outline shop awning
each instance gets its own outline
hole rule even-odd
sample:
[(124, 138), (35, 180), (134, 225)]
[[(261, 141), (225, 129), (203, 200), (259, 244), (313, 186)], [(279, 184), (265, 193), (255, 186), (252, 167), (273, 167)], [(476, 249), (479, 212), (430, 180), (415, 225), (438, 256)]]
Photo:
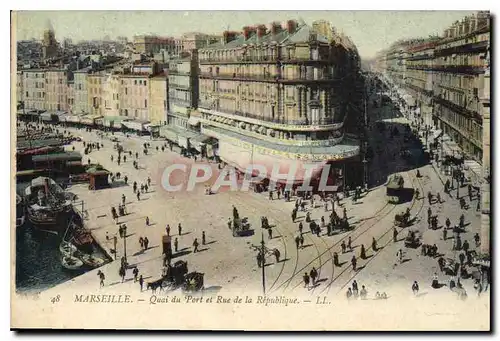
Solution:
[(52, 114), (54, 113), (50, 112), (45, 112), (40, 115), (40, 119), (43, 121), (51, 121), (52, 119)]
[(169, 128), (171, 127), (166, 126), (162, 126), (160, 129), (160, 136), (164, 137), (173, 142), (177, 143), (178, 139), (177, 136), (177, 132), (172, 129)]
[(439, 129), (439, 130), (434, 131), (434, 133), (432, 137), (434, 139), (436, 139), (442, 136), (443, 132), (443, 131)]
[(143, 127), (148, 123), (146, 122), (134, 120), (130, 120), (128, 121), (124, 121), (123, 120), (122, 125), (129, 129), (137, 131), (142, 131), (146, 128)]
[(200, 122), (200, 121), (199, 117), (195, 117), (191, 116), (188, 120), (188, 124), (195, 126), (199, 124)]
[(108, 127), (121, 128), (121, 123), (124, 121), (130, 119), (126, 116), (104, 116), (103, 118), (104, 126)]

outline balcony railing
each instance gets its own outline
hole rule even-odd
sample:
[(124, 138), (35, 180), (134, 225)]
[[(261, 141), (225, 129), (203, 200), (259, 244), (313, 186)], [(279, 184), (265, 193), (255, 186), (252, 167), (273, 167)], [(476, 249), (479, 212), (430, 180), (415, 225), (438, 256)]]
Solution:
[(169, 87), (172, 88), (182, 89), (187, 90), (191, 90), (191, 86), (190, 85), (180, 84), (173, 83), (169, 83)]
[(175, 75), (190, 76), (191, 74), (190, 72), (174, 70), (173, 69), (169, 69), (168, 74), (171, 75)]
[(204, 78), (223, 80), (246, 81), (259, 81), (270, 82), (293, 83), (323, 82), (336, 82), (341, 80), (343, 78), (332, 78), (329, 76), (324, 76), (320, 75), (316, 76), (310, 74), (306, 75), (290, 77), (281, 77), (277, 75), (265, 74), (267, 75), (241, 75), (235, 73), (231, 74), (223, 74), (205, 73), (201, 73), (199, 77)]
[(487, 50), (488, 42), (486, 41), (481, 41), (481, 42), (465, 44), (463, 45), (448, 48), (440, 49), (436, 49), (435, 52), (435, 56), (437, 57), (441, 56), (445, 56), (453, 54), (466, 53), (471, 53), (486, 52)]
[(453, 111), (463, 115), (467, 116), (476, 120), (476, 121), (480, 121), (482, 119), (479, 113), (478, 113), (471, 111), (464, 107), (456, 104), (452, 102), (441, 97), (441, 95), (437, 95), (439, 96), (434, 96), (434, 100), (435, 102), (444, 106), (452, 110)]
[(200, 64), (252, 64), (264, 64), (266, 63), (271, 64), (275, 63), (292, 64), (310, 64), (312, 65), (320, 63), (332, 63), (334, 60), (326, 58), (320, 59), (303, 58), (291, 57), (292, 58), (283, 57), (279, 58), (270, 56), (254, 57), (244, 56), (246, 57), (239, 57), (227, 59), (223, 58), (204, 58), (199, 60)]

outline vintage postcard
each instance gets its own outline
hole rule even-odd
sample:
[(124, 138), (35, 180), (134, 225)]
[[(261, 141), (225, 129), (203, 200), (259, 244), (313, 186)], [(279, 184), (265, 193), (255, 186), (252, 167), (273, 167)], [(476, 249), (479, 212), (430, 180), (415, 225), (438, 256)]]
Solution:
[(452, 330), (489, 331), (490, 327), (490, 42), (491, 20), (489, 11), (303, 11), (20, 11), (12, 12), (12, 101), (11, 268), (11, 328), (48, 328), (184, 330), (309, 330), (350, 331)]

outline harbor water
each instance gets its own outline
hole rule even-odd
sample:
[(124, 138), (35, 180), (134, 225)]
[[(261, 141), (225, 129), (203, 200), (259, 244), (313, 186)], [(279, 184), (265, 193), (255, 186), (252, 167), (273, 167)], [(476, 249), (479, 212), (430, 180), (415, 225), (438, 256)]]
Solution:
[[(84, 273), (90, 269), (83, 268), (80, 270), (67, 270), (61, 264), (61, 255), (59, 249), (61, 238), (54, 234), (36, 230), (26, 217), (24, 225), (17, 227), (16, 232), (16, 271), (15, 280), (17, 292), (32, 293), (40, 292), (64, 282)], [(108, 258), (100, 247), (94, 242), (93, 249), (93, 255), (108, 261)], [(29, 183), (22, 183), (17, 185), (17, 194), (24, 194), (24, 189)]]

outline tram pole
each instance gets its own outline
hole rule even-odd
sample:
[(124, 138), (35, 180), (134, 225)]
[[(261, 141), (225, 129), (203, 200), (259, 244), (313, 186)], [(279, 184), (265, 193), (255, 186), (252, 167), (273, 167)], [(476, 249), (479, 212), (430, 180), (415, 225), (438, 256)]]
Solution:
[(262, 284), (263, 292), (264, 296), (266, 294), (265, 277), (265, 245), (264, 240), (263, 231), (261, 231), (261, 253), (262, 259), (261, 263), (262, 267)]

